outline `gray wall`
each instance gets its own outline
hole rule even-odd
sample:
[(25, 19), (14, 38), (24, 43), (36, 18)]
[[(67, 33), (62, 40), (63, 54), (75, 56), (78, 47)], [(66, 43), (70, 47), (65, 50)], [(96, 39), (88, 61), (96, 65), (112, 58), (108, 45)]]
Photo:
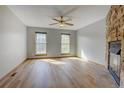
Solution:
[(78, 56), (83, 58), (86, 59), (96, 62), (100, 64), (106, 65), (105, 64), (105, 30), (106, 32), (105, 24), (105, 20), (103, 20), (105, 19), (101, 20), (85, 27), (79, 30), (78, 29), (77, 36), (77, 52)]
[(70, 33), (71, 35), (70, 34), (71, 38), (71, 51), (70, 55), (66, 55), (69, 56), (75, 56), (76, 54), (76, 31), (61, 30), (51, 29), (44, 28), (34, 27), (27, 27), (27, 52), (28, 58), (33, 58), (40, 57), (42, 56), (35, 56), (35, 32), (47, 32), (47, 43), (48, 41), (47, 48), (47, 56), (45, 57), (57, 57), (62, 56), (61, 53), (61, 33)]
[(24, 60), (25, 60), (26, 56), (26, 27), (12, 12), (5, 6), (0, 6), (0, 78), (1, 78), (9, 72)]

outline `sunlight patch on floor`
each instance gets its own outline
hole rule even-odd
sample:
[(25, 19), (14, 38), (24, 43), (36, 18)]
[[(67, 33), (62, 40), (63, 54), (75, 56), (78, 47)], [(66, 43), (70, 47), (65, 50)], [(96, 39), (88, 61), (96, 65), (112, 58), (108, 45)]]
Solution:
[(60, 65), (62, 65), (67, 64), (65, 62), (61, 61), (59, 61), (51, 59), (43, 59), (40, 61), (45, 62), (47, 62), (53, 64)]

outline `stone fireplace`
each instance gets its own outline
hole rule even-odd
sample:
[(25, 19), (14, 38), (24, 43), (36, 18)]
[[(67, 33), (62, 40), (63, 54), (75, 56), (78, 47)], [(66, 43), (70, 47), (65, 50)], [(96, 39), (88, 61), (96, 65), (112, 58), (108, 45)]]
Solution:
[(106, 21), (106, 30), (107, 28), (106, 37), (106, 62), (107, 60), (106, 66), (113, 77), (117, 83), (120, 87), (124, 87), (124, 6), (122, 5), (112, 5), (110, 9), (107, 16)]

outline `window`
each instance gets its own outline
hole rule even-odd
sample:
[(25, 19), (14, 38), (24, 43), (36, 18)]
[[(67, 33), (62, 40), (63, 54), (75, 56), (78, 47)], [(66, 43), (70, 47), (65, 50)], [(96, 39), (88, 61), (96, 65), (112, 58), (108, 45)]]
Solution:
[(46, 37), (46, 33), (40, 32), (36, 32), (36, 55), (39, 55), (46, 54), (46, 48), (47, 42)]
[(70, 34), (61, 34), (61, 52), (62, 54), (66, 54), (70, 53)]

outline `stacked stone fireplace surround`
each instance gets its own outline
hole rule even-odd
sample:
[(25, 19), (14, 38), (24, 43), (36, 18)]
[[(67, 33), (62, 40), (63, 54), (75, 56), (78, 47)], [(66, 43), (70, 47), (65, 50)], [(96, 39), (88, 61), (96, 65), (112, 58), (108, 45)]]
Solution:
[(121, 59), (120, 70), (120, 87), (124, 87), (124, 5), (115, 5), (111, 6), (111, 7), (108, 13), (106, 20), (106, 31), (107, 29), (106, 34), (106, 59), (107, 61), (106, 66), (108, 69), (109, 59), (109, 42), (116, 41), (120, 40), (121, 42), (121, 57), (120, 61)]

